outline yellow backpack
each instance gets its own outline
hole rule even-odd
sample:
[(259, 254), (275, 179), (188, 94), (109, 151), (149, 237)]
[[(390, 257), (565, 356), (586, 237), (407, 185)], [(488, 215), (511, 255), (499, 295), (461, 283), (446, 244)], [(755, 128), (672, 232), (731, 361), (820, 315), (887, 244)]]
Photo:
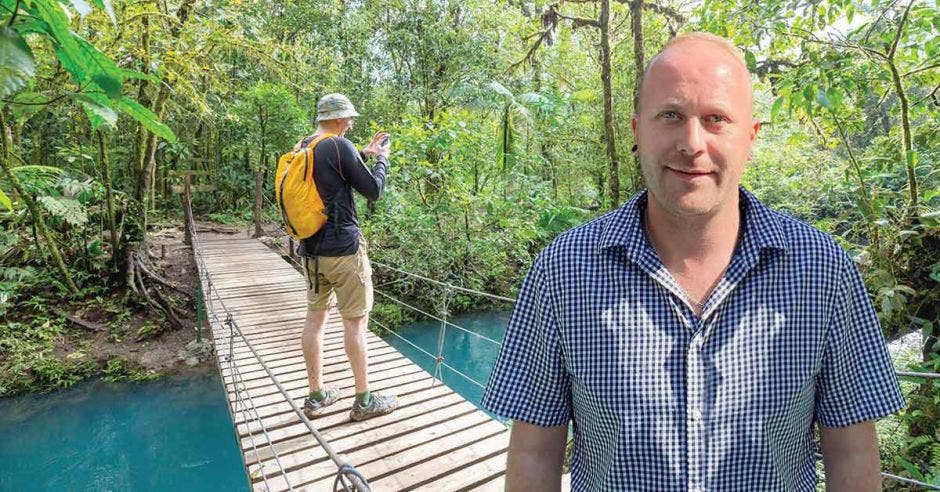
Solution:
[(296, 144), (292, 150), (280, 156), (275, 175), (275, 191), (276, 201), (287, 231), (296, 240), (301, 240), (312, 236), (324, 226), (327, 220), (324, 203), (316, 187), (314, 179), (314, 148), (323, 139), (335, 136), (327, 133), (315, 137), (305, 148), (301, 148), (302, 140)]

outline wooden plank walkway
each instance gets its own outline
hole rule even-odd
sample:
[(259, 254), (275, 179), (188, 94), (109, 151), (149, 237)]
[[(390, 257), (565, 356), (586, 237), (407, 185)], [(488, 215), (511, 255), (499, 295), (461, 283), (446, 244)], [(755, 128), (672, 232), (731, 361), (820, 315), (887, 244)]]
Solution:
[[(506, 428), (445, 386), (432, 383), (431, 376), (373, 333), (367, 333), (371, 389), (398, 395), (400, 406), (394, 413), (362, 422), (352, 422), (348, 417), (354, 391), (354, 380), (343, 349), (342, 323), (334, 310), (327, 321), (324, 344), (324, 384), (343, 389), (341, 400), (312, 422), (331, 447), (368, 479), (373, 491), (400, 490), (502, 490), (509, 434)], [(305, 315), (305, 279), (289, 262), (257, 240), (221, 235), (200, 234), (199, 249), (212, 283), (235, 322), (299, 407), (308, 391), (300, 338)], [(230, 341), (230, 328), (210, 318), (223, 379), (252, 489), (332, 491), (337, 469), (239, 336)], [(240, 380), (240, 393), (244, 406), (236, 405), (235, 380)], [(224, 311), (216, 300), (212, 308), (224, 322)], [(231, 346), (237, 373), (225, 358)], [(275, 449), (281, 465), (275, 460)]]

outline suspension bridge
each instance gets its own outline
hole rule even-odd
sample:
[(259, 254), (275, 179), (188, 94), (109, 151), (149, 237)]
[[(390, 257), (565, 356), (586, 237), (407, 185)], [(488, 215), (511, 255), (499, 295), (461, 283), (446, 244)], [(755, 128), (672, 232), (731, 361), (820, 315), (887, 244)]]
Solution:
[[(389, 490), (503, 490), (509, 433), (505, 425), (494, 420), (438, 380), (443, 366), (478, 386), (484, 385), (448, 365), (442, 357), (446, 329), (459, 329), (495, 344), (500, 343), (468, 330), (447, 320), (447, 300), (457, 291), (511, 303), (514, 299), (455, 286), (373, 261), (381, 269), (444, 288), (443, 308), (439, 316), (421, 310), (377, 289), (376, 294), (440, 322), (437, 354), (429, 353), (378, 322), (371, 322), (436, 361), (433, 377), (373, 333), (367, 333), (371, 389), (396, 394), (401, 407), (392, 414), (357, 423), (347, 418), (354, 391), (353, 377), (344, 352), (342, 322), (335, 310), (331, 310), (324, 334), (324, 385), (341, 388), (344, 396), (313, 422), (301, 412), (308, 388), (300, 341), (306, 310), (305, 282), (283, 229), (277, 234), (286, 250), (276, 251), (256, 239), (236, 239), (229, 235), (198, 235), (190, 207), (186, 207), (187, 235), (193, 247), (204, 302), (237, 439), (243, 455), (247, 479), (253, 490), (277, 491), (310, 490), (384, 491)], [(940, 486), (884, 472), (883, 478), (927, 490), (940, 490)], [(900, 378), (940, 380), (939, 374), (898, 371)], [(563, 490), (571, 486), (565, 476)]]

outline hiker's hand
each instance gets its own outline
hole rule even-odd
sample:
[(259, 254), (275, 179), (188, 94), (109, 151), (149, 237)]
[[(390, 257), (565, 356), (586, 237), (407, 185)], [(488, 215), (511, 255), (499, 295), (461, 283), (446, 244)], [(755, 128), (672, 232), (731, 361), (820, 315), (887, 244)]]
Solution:
[(371, 142), (361, 151), (368, 157), (375, 155), (380, 155), (387, 158), (390, 153), (390, 147), (381, 147), (381, 142), (388, 132), (378, 131), (375, 134)]

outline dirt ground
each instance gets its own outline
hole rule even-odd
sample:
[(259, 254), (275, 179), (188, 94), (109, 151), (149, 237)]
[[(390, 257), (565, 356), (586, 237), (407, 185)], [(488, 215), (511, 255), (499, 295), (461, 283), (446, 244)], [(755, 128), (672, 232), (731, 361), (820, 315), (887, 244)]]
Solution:
[[(157, 273), (194, 296), (190, 298), (176, 294), (177, 305), (185, 312), (179, 316), (183, 324), (183, 329), (172, 329), (161, 315), (147, 309), (140, 309), (130, 315), (129, 319), (118, 320), (114, 314), (101, 304), (91, 304), (81, 308), (71, 308), (69, 314), (98, 327), (98, 331), (73, 325), (72, 336), (64, 336), (56, 348), (57, 355), (64, 358), (73, 357), (83, 353), (101, 363), (117, 356), (137, 363), (142, 369), (165, 373), (173, 373), (193, 365), (194, 360), (191, 356), (187, 365), (187, 355), (192, 355), (192, 350), (185, 350), (196, 338), (196, 305), (195, 300), (198, 278), (190, 246), (184, 244), (184, 233), (182, 227), (165, 226), (151, 232), (151, 261)], [(211, 223), (198, 222), (197, 230), (242, 237), (246, 234), (245, 230)], [(159, 335), (138, 341), (138, 330), (148, 324), (162, 331)], [(198, 366), (214, 365), (214, 360), (204, 353), (199, 359)], [(203, 339), (211, 340), (208, 326), (203, 325)], [(117, 304), (116, 298), (112, 298), (112, 304)], [(124, 293), (114, 293), (118, 297)]]

